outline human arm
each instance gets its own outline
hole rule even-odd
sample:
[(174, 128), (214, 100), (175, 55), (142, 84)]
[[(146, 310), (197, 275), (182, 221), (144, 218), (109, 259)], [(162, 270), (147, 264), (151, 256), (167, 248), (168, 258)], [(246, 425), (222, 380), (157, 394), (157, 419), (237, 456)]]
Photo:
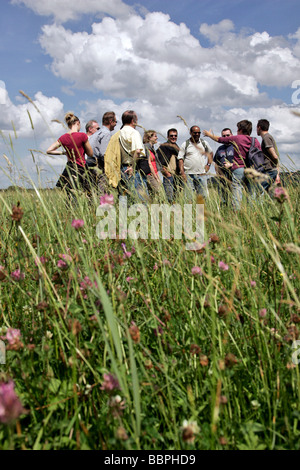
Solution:
[(205, 172), (207, 173), (210, 169), (211, 165), (213, 161), (213, 152), (209, 152), (208, 154), (207, 152), (207, 156), (208, 160), (206, 165), (205, 166)]
[(273, 162), (278, 163), (278, 156), (274, 148), (275, 147), (269, 147), (265, 149), (267, 150), (270, 157)]
[(87, 141), (83, 143), (84, 150), (86, 155), (89, 157), (93, 157), (93, 150), (89, 141), (87, 139)]
[(52, 155), (66, 155), (66, 151), (62, 150), (57, 150), (60, 146), (61, 148), (61, 143), (59, 141), (55, 141), (47, 150), (46, 153)]
[(178, 161), (179, 167), (180, 175), (185, 182), (187, 182), (187, 177), (184, 171), (184, 163), (183, 159), (179, 159)]
[(219, 137), (215, 135), (212, 131), (213, 130), (206, 131), (208, 130), (204, 130), (203, 133), (203, 135), (210, 138), (216, 142), (219, 142)]

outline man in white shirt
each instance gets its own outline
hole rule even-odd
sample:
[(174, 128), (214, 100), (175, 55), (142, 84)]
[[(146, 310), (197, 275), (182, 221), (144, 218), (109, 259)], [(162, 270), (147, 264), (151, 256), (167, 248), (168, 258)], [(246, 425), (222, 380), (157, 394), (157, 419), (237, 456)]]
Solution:
[(194, 190), (205, 198), (208, 197), (207, 178), (207, 174), (211, 166), (213, 159), (213, 153), (211, 148), (208, 143), (200, 138), (201, 132), (199, 126), (192, 126), (190, 130), (191, 138), (182, 144), (177, 157), (179, 164), (180, 174), (184, 182), (186, 182), (190, 189)]
[(120, 131), (120, 135), (121, 163), (121, 186), (126, 189), (134, 183), (134, 178), (133, 176), (136, 159), (140, 157), (145, 157), (145, 151), (143, 141), (140, 133), (136, 129), (138, 118), (135, 111), (130, 110), (123, 112), (122, 119), (122, 126)]

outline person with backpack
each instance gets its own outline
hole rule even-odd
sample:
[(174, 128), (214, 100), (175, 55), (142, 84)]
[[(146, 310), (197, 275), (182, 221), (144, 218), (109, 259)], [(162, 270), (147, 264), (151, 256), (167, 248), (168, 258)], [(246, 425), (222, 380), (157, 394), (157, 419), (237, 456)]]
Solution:
[(253, 144), (254, 144), (253, 148), (259, 150), (261, 153), (261, 147), (259, 141), (255, 138), (251, 139), (252, 127), (252, 122), (247, 120), (243, 120), (237, 123), (237, 135), (234, 135), (226, 137), (217, 137), (211, 130), (209, 131), (204, 130), (204, 135), (219, 143), (224, 144), (232, 143), (234, 147), (234, 156), (232, 162), (226, 161), (224, 164), (225, 168), (230, 169), (232, 173), (232, 190), (233, 206), (234, 210), (239, 211), (241, 206), (244, 183), (248, 188), (251, 194), (251, 187), (245, 175), (245, 169), (247, 166), (251, 166), (248, 162), (249, 151)]
[(201, 132), (198, 126), (195, 125), (191, 127), (190, 132), (191, 138), (181, 145), (177, 158), (178, 160), (180, 175), (190, 189), (194, 190), (204, 198), (208, 198), (207, 174), (210, 169), (213, 159), (213, 153), (211, 148), (207, 142), (200, 138)]

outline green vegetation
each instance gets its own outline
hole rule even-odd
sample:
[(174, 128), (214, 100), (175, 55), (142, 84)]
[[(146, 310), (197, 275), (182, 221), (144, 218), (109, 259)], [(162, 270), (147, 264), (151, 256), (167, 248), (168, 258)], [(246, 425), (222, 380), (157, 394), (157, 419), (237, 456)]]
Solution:
[[(0, 333), (6, 346), (6, 364), (0, 365), (0, 383), (14, 382), (16, 393), (26, 411), (15, 419), (5, 421), (0, 406), (0, 449), (169, 449), (300, 449), (300, 385), (299, 366), (292, 359), (292, 343), (299, 338), (300, 309), (299, 292), (299, 188), (290, 184), (286, 189), (289, 198), (245, 201), (240, 214), (234, 214), (229, 207), (222, 208), (217, 194), (213, 188), (205, 208), (205, 244), (196, 251), (186, 251), (184, 235), (181, 240), (99, 240), (96, 235), (98, 196), (90, 200), (81, 195), (70, 205), (64, 193), (57, 191), (8, 191), (1, 193), (0, 268)], [(73, 219), (81, 222), (72, 226)]]

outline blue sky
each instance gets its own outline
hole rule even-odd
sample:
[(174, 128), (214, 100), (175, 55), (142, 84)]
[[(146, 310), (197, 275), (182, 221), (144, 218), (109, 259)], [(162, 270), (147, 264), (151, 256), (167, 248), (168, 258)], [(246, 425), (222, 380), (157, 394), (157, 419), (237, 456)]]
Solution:
[[(84, 125), (90, 117), (100, 120), (105, 111), (114, 110), (119, 118), (124, 110), (132, 108), (136, 110), (141, 124), (146, 128), (155, 128), (163, 138), (168, 128), (175, 125), (179, 131), (179, 144), (188, 137), (187, 129), (177, 115), (183, 116), (188, 125), (197, 124), (202, 128), (212, 128), (218, 134), (223, 127), (228, 126), (236, 130), (236, 122), (247, 117), (255, 123), (259, 118), (268, 118), (271, 123), (270, 131), (276, 138), (284, 166), (293, 169), (300, 169), (298, 118), (290, 112), (294, 109), (299, 110), (299, 100), (292, 85), (298, 80), (300, 90), (300, 4), (298, 0), (225, 1), (189, 0), (142, 0), (138, 2), (130, 0), (39, 0), (1, 0), (0, 26), (1, 30), (0, 57), (2, 66), (0, 76), (0, 127), (2, 134), (0, 141), (0, 167), (6, 168), (7, 161), (2, 158), (3, 152), (13, 162), (15, 175), (25, 175), (37, 182), (36, 166), (28, 149), (43, 151), (64, 132), (62, 126), (52, 123), (53, 118), (62, 120), (66, 111), (74, 110)], [(52, 186), (65, 163), (64, 159), (53, 159), (35, 152), (36, 161), (44, 185)], [(18, 93), (21, 89), (32, 98), (39, 111)], [(0, 172), (0, 186), (7, 186), (12, 182)], [(4, 141), (12, 137), (13, 151)], [(35, 125), (32, 131), (28, 110)], [(16, 176), (14, 181), (23, 181)]]

